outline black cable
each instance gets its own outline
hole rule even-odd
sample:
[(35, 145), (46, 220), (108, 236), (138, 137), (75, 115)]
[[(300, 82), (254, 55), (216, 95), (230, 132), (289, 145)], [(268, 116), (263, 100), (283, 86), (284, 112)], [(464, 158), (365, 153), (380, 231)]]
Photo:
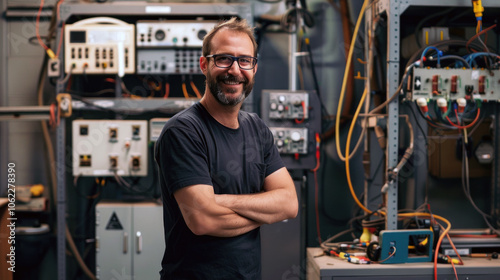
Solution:
[(420, 124), (420, 122), (418, 120), (413, 107), (414, 104), (412, 103), (410, 104), (408, 104), (408, 106), (410, 109), (410, 111), (415, 121), (425, 140), (425, 145), (428, 146), (428, 141), (427, 134)]
[[(325, 106), (321, 97), (321, 92), (316, 72), (313, 58), (312, 51), (310, 44), (306, 42), (305, 44), (307, 49), (308, 56), (310, 64), (311, 71), (316, 92), (316, 94), (320, 103), (321, 109), (321, 111), (320, 126), (322, 130), (321, 132), (323, 133), (323, 116), (328, 116), (328, 112)], [(305, 28), (303, 28), (304, 34), (305, 32)]]

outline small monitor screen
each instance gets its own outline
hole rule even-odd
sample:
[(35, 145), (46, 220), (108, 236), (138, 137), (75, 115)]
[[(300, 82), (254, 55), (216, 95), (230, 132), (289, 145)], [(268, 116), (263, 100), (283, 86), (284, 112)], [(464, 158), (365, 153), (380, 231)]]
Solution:
[(70, 34), (70, 43), (86, 43), (86, 32), (84, 31), (71, 31)]

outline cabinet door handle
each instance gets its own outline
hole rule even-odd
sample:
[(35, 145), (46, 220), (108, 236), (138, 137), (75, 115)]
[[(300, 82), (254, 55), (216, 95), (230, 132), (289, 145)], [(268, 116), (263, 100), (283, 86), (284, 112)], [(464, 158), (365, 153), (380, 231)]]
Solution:
[(128, 234), (129, 233), (125, 232), (123, 234), (123, 254), (127, 254), (128, 250)]
[(140, 254), (142, 251), (142, 235), (140, 231), (139, 230), (136, 234), (136, 244), (137, 242), (136, 247), (137, 249), (136, 250), (137, 254)]

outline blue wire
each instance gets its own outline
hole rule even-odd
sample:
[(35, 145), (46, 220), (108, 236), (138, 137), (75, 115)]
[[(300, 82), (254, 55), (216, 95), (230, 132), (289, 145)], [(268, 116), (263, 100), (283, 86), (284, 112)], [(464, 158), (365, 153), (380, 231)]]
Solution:
[(464, 56), (464, 58), (468, 63), (472, 65), (473, 61), (477, 67), (477, 63), (475, 63), (475, 59), (482, 56), (490, 56), (495, 57), (500, 55), (493, 53), (482, 52), (478, 52), (476, 53), (475, 53)]
[(421, 58), (422, 64), (423, 66), (423, 60), (427, 51), (431, 49), (435, 50), (437, 54), (437, 64), (440, 65), (440, 57), (444, 54), (440, 50), (433, 46), (427, 46), (422, 53)]

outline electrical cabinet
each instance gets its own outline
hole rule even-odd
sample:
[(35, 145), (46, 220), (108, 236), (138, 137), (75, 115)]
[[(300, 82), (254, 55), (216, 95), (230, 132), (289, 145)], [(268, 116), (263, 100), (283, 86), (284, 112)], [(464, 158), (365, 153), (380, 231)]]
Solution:
[(288, 169), (313, 169), (317, 163), (317, 158), (316, 149), (319, 144), (317, 135), (321, 130), (321, 103), (315, 91), (264, 90), (263, 89), (261, 103), (261, 115), (263, 120), (269, 127), (273, 135), (278, 150)]
[(97, 279), (107, 280), (112, 279), (158, 279), (161, 268), (161, 262), (164, 251), (164, 236), (162, 206), (152, 202), (130, 203), (114, 202), (99, 203), (96, 207), (96, 275)]

